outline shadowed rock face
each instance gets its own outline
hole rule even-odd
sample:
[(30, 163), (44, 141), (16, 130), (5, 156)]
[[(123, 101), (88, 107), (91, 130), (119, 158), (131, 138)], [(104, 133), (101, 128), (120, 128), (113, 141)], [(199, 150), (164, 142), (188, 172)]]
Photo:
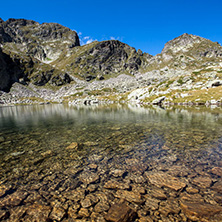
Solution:
[(36, 85), (42, 86), (48, 83), (56, 86), (70, 83), (70, 77), (67, 73), (55, 69), (49, 65), (44, 65), (44, 68), (41, 64), (42, 61), (46, 63), (59, 57), (63, 50), (67, 50), (80, 45), (77, 33), (61, 25), (54, 23), (46, 23), (40, 24), (32, 20), (18, 19), (10, 19), (4, 22), (1, 18), (0, 23), (0, 43), (2, 48), (0, 52), (0, 75), (1, 77), (0, 90), (9, 91), (11, 86), (15, 82), (19, 82), (19, 79), (23, 78), (22, 82), (25, 83), (31, 82)]
[(9, 91), (10, 88), (13, 83), (18, 81), (19, 79), (23, 74), (19, 61), (14, 61), (6, 54), (2, 52), (1, 47), (0, 50), (0, 86), (0, 90), (7, 91)]

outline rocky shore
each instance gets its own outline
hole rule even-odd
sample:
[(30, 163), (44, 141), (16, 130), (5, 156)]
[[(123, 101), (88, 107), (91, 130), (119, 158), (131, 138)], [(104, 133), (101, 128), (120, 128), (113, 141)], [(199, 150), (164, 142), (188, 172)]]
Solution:
[(186, 79), (182, 85), (178, 83), (178, 80), (172, 81), (170, 85), (166, 80), (160, 78), (156, 79), (153, 78), (154, 72), (150, 72), (145, 74), (137, 74), (133, 76), (123, 75), (123, 74), (111, 79), (100, 81), (94, 81), (90, 83), (74, 78), (75, 83), (55, 89), (40, 87), (30, 84), (27, 86), (17, 83), (13, 84), (9, 93), (0, 91), (0, 106), (36, 104), (61, 103), (67, 103), (71, 105), (82, 105), (121, 103), (127, 103), (145, 105), (192, 105), (222, 105), (222, 98), (220, 94), (222, 91), (222, 79), (207, 78), (204, 82), (199, 82), (197, 83), (190, 81), (191, 77), (189, 74), (182, 79)]

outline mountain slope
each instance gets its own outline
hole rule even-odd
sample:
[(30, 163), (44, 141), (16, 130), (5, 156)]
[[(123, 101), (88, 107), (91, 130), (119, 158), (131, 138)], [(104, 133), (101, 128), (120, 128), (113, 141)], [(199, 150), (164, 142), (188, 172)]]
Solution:
[(222, 60), (222, 46), (217, 42), (213, 42), (207, 39), (197, 36), (186, 33), (166, 43), (161, 53), (155, 56), (150, 60), (148, 62), (145, 69), (147, 71), (156, 69), (169, 68), (187, 70), (193, 70), (209, 66), (217, 66)]
[(41, 61), (48, 62), (57, 58), (61, 54), (63, 50), (75, 47), (80, 45), (78, 36), (76, 32), (69, 29), (61, 25), (54, 23), (46, 23), (40, 24), (36, 22), (31, 20), (19, 19), (10, 19), (0, 24), (0, 43), (4, 45), (4, 49), (18, 54), (19, 53), (31, 56)]
[(73, 48), (69, 55), (62, 55), (59, 59), (52, 63), (56, 68), (66, 70), (69, 74), (73, 74), (80, 77), (85, 80), (89, 81), (96, 78), (100, 80), (106, 79), (112, 76), (116, 76), (123, 73), (128, 74), (134, 74), (139, 71), (140, 67), (144, 65), (144, 57), (153, 57), (147, 54), (143, 54), (140, 50), (137, 51), (133, 48), (119, 41), (115, 40), (110, 40), (108, 41), (98, 42), (94, 42), (90, 44), (84, 46), (78, 47)]
[[(64, 26), (54, 23), (46, 23), (40, 24), (32, 20), (18, 19), (10, 19), (6, 21), (0, 20), (0, 90), (13, 93), (13, 85), (16, 81), (24, 86), (16, 88), (17, 92), (26, 88), (30, 92), (35, 92), (33, 95), (49, 100), (60, 102), (64, 99), (67, 101), (78, 98), (96, 97), (100, 99), (102, 98), (97, 96), (106, 96), (111, 95), (114, 100), (123, 99), (127, 97), (129, 100), (146, 101), (151, 101), (159, 96), (168, 95), (171, 101), (181, 101), (182, 91), (203, 90), (213, 87), (222, 85), (222, 47), (220, 44), (198, 36), (188, 34), (184, 34), (166, 43), (161, 53), (155, 56), (152, 56), (117, 40), (109, 40), (100, 42), (96, 41), (86, 45), (80, 46), (77, 33)], [(128, 97), (128, 95), (132, 90), (132, 94)], [(26, 93), (20, 93), (23, 97)], [(7, 101), (7, 94), (4, 95)]]
[[(0, 42), (3, 52), (9, 55), (12, 59), (17, 58), (22, 64), (23, 59), (32, 61), (30, 66), (23, 70), (23, 76), (27, 84), (30, 82), (39, 86), (44, 86), (45, 84), (56, 85), (56, 86), (70, 83), (72, 79), (79, 78), (88, 81), (92, 80), (96, 78), (101, 80), (116, 76), (122, 73), (129, 74), (134, 74), (138, 72), (140, 67), (144, 66), (145, 59), (152, 57), (151, 55), (137, 51), (128, 45), (115, 40), (100, 42), (94, 42), (88, 45), (80, 46), (79, 42), (79, 38), (76, 32), (58, 24), (54, 23), (46, 23), (40, 24), (32, 20), (18, 19), (10, 19), (6, 21), (1, 20), (0, 25)], [(18, 81), (16, 78), (14, 82)]]

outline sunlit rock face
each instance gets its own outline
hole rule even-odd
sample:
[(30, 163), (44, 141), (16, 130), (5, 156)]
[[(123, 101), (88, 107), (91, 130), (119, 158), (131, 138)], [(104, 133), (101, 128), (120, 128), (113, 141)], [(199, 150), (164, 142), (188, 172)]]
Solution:
[(30, 55), (39, 60), (44, 61), (49, 61), (53, 60), (60, 55), (65, 48), (71, 48), (80, 45), (78, 36), (76, 32), (71, 30), (68, 28), (56, 23), (46, 23), (40, 24), (36, 22), (31, 20), (19, 19), (10, 19), (0, 24), (0, 43), (10, 48), (15, 52), (26, 53), (24, 54)]
[[(160, 103), (188, 103), (192, 100), (193, 103), (203, 104), (211, 103), (210, 100), (222, 103), (222, 98), (216, 95), (220, 94), (219, 90), (213, 91), (210, 96), (203, 97), (206, 92), (202, 91), (193, 96), (189, 92), (187, 98), (184, 97), (184, 91), (194, 91), (198, 89), (202, 90), (222, 85), (209, 84), (214, 81), (220, 81), (221, 76), (222, 58), (222, 46), (217, 42), (213, 42), (204, 38), (190, 34), (184, 34), (166, 43), (161, 53), (154, 56), (136, 49), (124, 43), (117, 40), (109, 40), (100, 42), (96, 41), (80, 46), (79, 38), (76, 32), (68, 28), (56, 23), (46, 23), (40, 24), (32, 20), (18, 19), (10, 19), (4, 22), (1, 18), (0, 23), (0, 76), (2, 80), (0, 83), (0, 90), (10, 93), (0, 97), (0, 103), (5, 105), (14, 104), (29, 104), (46, 102), (60, 102), (64, 101), (72, 104), (81, 103), (87, 103), (105, 101), (124, 101), (136, 103), (152, 103), (158, 98), (165, 96), (166, 99)], [(24, 95), (27, 90), (34, 92), (34, 97), (30, 97), (29, 94)], [(13, 83), (17, 83), (24, 86), (19, 87)]]

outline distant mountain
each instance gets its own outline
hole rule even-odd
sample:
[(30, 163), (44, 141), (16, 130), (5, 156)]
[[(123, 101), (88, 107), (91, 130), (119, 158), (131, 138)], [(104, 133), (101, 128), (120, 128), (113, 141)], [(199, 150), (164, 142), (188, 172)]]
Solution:
[[(46, 23), (40, 24), (32, 20), (18, 19), (10, 19), (6, 21), (1, 20), (0, 27), (0, 43), (4, 53), (10, 55), (12, 60), (17, 59), (22, 63), (24, 58), (33, 62), (32, 67), (28, 67), (24, 71), (24, 81), (30, 81), (36, 85), (44, 85), (48, 83), (53, 85), (62, 85), (71, 81), (71, 76), (79, 77), (89, 81), (96, 78), (103, 79), (107, 76), (117, 75), (120, 73), (124, 73), (133, 74), (138, 71), (144, 62), (144, 58), (148, 58), (152, 56), (144, 54), (139, 50), (138, 52), (133, 48), (123, 43), (114, 40), (112, 41), (96, 42), (80, 47), (79, 38), (76, 32), (58, 24), (54, 23)], [(61, 81), (56, 81), (52, 80), (53, 76)], [(61, 80), (65, 75), (68, 77), (63, 81)], [(13, 80), (18, 81), (18, 78), (14, 77)]]
[[(96, 41), (86, 45), (80, 46), (79, 38), (76, 32), (59, 24), (53, 23), (46, 23), (40, 24), (32, 20), (18, 19), (10, 19), (6, 21), (0, 20), (0, 90), (8, 92), (16, 81), (24, 86), (49, 87), (59, 87), (66, 85), (71, 87), (75, 85), (81, 82), (81, 88), (88, 86), (95, 80), (98, 89), (105, 85), (105, 81), (111, 78), (116, 78), (121, 75), (126, 75), (125, 80), (113, 85), (108, 84), (108, 88), (112, 88), (111, 91), (116, 90), (122, 92), (131, 90), (137, 88), (149, 86), (154, 80), (159, 83), (168, 81), (172, 82), (189, 75), (194, 79), (193, 74), (195, 72), (205, 73), (209, 67), (214, 67), (220, 71), (222, 64), (222, 47), (220, 44), (201, 37), (189, 34), (184, 34), (166, 43), (161, 53), (155, 56), (145, 53), (117, 40), (110, 40), (100, 42)], [(207, 71), (208, 75), (202, 76), (207, 81), (208, 76), (214, 76)], [(53, 88), (54, 91), (60, 88)]]
[(199, 68), (205, 67), (211, 65), (217, 65), (222, 59), (222, 46), (217, 42), (213, 42), (207, 39), (197, 36), (189, 34), (184, 34), (166, 43), (161, 53), (155, 56), (148, 62), (146, 66), (147, 70), (160, 69), (166, 67), (168, 68), (179, 69), (193, 70)]

